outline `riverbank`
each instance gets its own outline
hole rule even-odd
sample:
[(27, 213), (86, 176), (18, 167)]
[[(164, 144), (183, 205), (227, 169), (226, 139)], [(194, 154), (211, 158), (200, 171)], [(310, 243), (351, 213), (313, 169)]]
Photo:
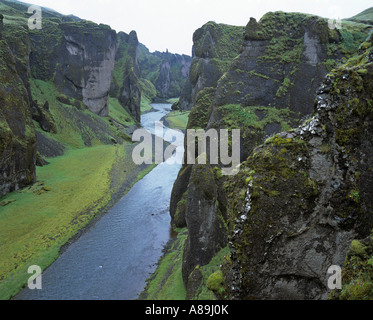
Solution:
[(186, 128), (188, 123), (190, 111), (172, 111), (160, 120), (167, 127), (174, 129), (180, 130), (185, 133)]
[(216, 294), (224, 295), (222, 288), (220, 267), (229, 256), (229, 247), (224, 248), (212, 259), (210, 263), (204, 266), (197, 266), (193, 273), (193, 285), (185, 288), (182, 277), (182, 268), (184, 247), (188, 236), (188, 228), (175, 230), (178, 236), (169, 241), (165, 247), (161, 258), (158, 263), (155, 271), (147, 280), (147, 284), (143, 291), (139, 296), (138, 300), (217, 300)]
[(133, 146), (130, 142), (123, 145), (113, 145), (99, 146), (68, 151), (62, 156), (48, 160), (49, 165), (37, 169), (38, 181), (31, 187), (11, 193), (1, 198), (0, 202), (7, 205), (1, 208), (0, 222), (1, 228), (0, 240), (1, 246), (0, 281), (0, 299), (5, 300), (14, 296), (25, 286), (30, 275), (26, 272), (30, 265), (38, 265), (44, 270), (53, 263), (66, 248), (77, 239), (97, 221), (117, 202), (125, 195), (136, 182), (154, 168), (154, 166), (136, 166), (132, 160), (131, 153)]
[[(112, 208), (90, 223), (77, 237), (73, 239), (56, 261), (43, 272), (43, 290), (23, 290), (13, 299), (18, 300), (121, 300), (132, 300), (137, 298), (144, 288), (146, 279), (154, 272), (165, 245), (172, 238), (172, 231), (170, 225), (169, 204), (172, 185), (176, 178), (181, 165), (171, 165), (163, 163), (156, 167), (133, 186), (126, 195), (116, 203), (114, 196), (111, 201), (115, 204)], [(148, 113), (142, 117), (142, 125), (149, 131), (154, 130), (154, 122), (160, 120), (169, 110), (169, 105), (165, 104), (153, 105), (157, 111), (152, 114)], [(110, 173), (111, 190), (115, 191), (127, 188), (126, 184), (117, 183), (123, 180), (115, 178), (123, 172), (138, 177), (131, 168), (125, 165), (124, 157), (121, 166), (116, 166)], [(122, 153), (131, 158), (132, 151)], [(169, 145), (164, 141), (164, 148)]]

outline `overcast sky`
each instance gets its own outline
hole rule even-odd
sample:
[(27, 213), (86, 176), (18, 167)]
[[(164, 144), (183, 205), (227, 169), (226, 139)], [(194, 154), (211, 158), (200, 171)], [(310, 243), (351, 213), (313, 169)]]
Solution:
[(350, 17), (372, 6), (373, 0), (243, 0), (57, 0), (25, 0), (23, 1), (51, 8), (63, 14), (73, 14), (81, 18), (90, 20), (99, 23), (107, 24), (117, 31), (123, 31), (127, 33), (135, 29), (140, 42), (147, 46), (150, 51), (163, 51), (167, 49), (171, 52), (191, 55), (192, 39), (194, 31), (209, 21), (234, 25), (245, 26), (251, 17), (255, 17), (258, 21), (266, 12), (272, 11), (299, 12), (314, 14), (324, 17), (335, 18), (340, 15), (344, 18)]

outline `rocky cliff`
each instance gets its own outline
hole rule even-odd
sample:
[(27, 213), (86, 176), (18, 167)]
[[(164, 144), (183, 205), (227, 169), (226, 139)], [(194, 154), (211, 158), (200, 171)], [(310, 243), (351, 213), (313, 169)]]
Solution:
[(32, 51), (30, 55), (31, 70), (34, 78), (46, 81), (52, 80), (60, 89), (62, 93), (76, 99), (82, 100), (90, 111), (101, 116), (108, 116), (108, 95), (111, 84), (116, 50), (116, 32), (109, 27), (78, 19), (54, 17), (49, 19), (45, 17), (43, 21), (43, 29), (30, 30), (30, 39), (32, 43)]
[[(28, 88), (29, 84), (25, 78), (19, 75), (18, 70), (27, 70), (27, 66), (22, 64), (23, 55), (20, 60), (17, 60), (8, 44), (6, 40), (6, 36), (3, 32), (3, 15), (0, 16), (0, 106), (0, 196), (28, 185), (34, 182), (36, 177), (35, 165), (36, 161), (36, 138), (35, 131), (31, 116), (31, 103)], [(23, 34), (25, 34), (27, 30), (22, 30)]]
[(209, 22), (194, 32), (193, 39), (192, 62), (189, 77), (183, 88), (179, 104), (175, 107), (182, 110), (190, 110), (195, 103), (199, 92), (208, 87), (216, 87), (218, 81), (227, 70), (231, 62), (240, 52), (242, 45), (244, 28), (222, 24), (218, 24), (214, 22)]
[(140, 112), (141, 102), (140, 71), (138, 61), (138, 49), (139, 43), (136, 31), (133, 31), (128, 35), (121, 31), (118, 35), (118, 48), (115, 59), (114, 77), (112, 84), (111, 95), (118, 98), (119, 101), (123, 107), (128, 109), (138, 123), (140, 123), (141, 110)]
[(151, 53), (144, 45), (139, 45), (139, 61), (142, 77), (152, 83), (156, 90), (156, 98), (159, 100), (166, 100), (170, 98), (174, 98), (179, 97), (187, 79), (188, 79), (191, 62), (191, 56), (174, 54), (167, 51), (163, 52), (156, 51)]
[[(50, 9), (42, 8), (42, 29), (28, 29), (28, 5), (17, 1), (0, 0), (1, 19), (0, 30), (3, 51), (2, 62), (4, 71), (2, 75), (14, 73), (7, 81), (2, 82), (3, 89), (1, 98), (5, 101), (2, 112), (4, 150), (1, 159), (4, 163), (2, 167), (4, 180), (2, 194), (33, 182), (35, 177), (35, 162), (40, 165), (46, 162), (41, 158), (60, 155), (69, 147), (89, 147), (96, 143), (111, 144), (130, 139), (127, 133), (131, 133), (140, 122), (142, 94), (150, 102), (157, 97), (167, 98), (180, 95), (180, 88), (189, 72), (189, 57), (163, 53), (151, 53), (139, 42), (135, 30), (128, 34), (121, 32), (117, 33), (108, 26), (87, 21), (74, 16), (64, 16)], [(22, 147), (13, 145), (15, 140), (20, 141), (26, 155), (23, 159), (19, 160), (19, 152), (11, 149)], [(10, 114), (6, 110), (11, 107), (10, 95), (19, 98), (18, 106)], [(111, 119), (109, 126), (104, 119), (96, 118), (85, 112), (87, 108), (92, 114)], [(149, 74), (158, 76), (151, 83)], [(10, 133), (14, 131), (13, 142), (10, 141)], [(16, 93), (15, 83), (21, 80)], [(35, 141), (34, 124), (36, 128), (37, 145)], [(18, 113), (23, 115), (19, 119), (15, 117)], [(146, 69), (141, 71), (141, 64)], [(9, 168), (10, 162), (15, 167)], [(16, 126), (20, 131), (14, 132)], [(7, 91), (8, 86), (14, 89)], [(35, 160), (36, 147), (38, 152)], [(24, 106), (20, 107), (22, 99)], [(155, 58), (157, 63), (153, 64)]]
[[(219, 129), (224, 128), (241, 130), (241, 161), (245, 161), (248, 156), (254, 157), (253, 150), (264, 142), (267, 137), (279, 132), (289, 130), (314, 110), (315, 93), (322, 83), (325, 76), (337, 65), (353, 55), (369, 34), (371, 27), (365, 24), (345, 23), (343, 30), (329, 29), (327, 20), (310, 15), (277, 12), (267, 14), (258, 22), (252, 18), (242, 33), (239, 55), (229, 58), (223, 75), (210, 71), (210, 58), (217, 54), (216, 43), (211, 31), (215, 31), (214, 24), (208, 24), (195, 34), (194, 57), (190, 74), (191, 91), (189, 96), (193, 106), (187, 128)], [(306, 147), (304, 140), (296, 145), (290, 142), (297, 141), (298, 136), (284, 134), (272, 142), (279, 147), (278, 154), (265, 149), (265, 169), (261, 169), (261, 175), (266, 170), (279, 170), (286, 176), (280, 181), (274, 173), (269, 180), (280, 188), (269, 188), (261, 179), (252, 196), (247, 190), (227, 189), (226, 185), (237, 186), (237, 181), (223, 178), (219, 167), (199, 169), (205, 172), (199, 178), (190, 179), (195, 166), (184, 165), (175, 183), (170, 206), (172, 221), (176, 227), (189, 227), (190, 221), (197, 219), (202, 226), (205, 218), (211, 222), (217, 215), (222, 218), (215, 235), (229, 234), (233, 257), (256, 238), (262, 238), (270, 244), (282, 234), (281, 228), (273, 227), (275, 231), (267, 236), (268, 226), (272, 224), (266, 220), (262, 228), (256, 227), (266, 219), (260, 216), (258, 220), (247, 222), (250, 235), (244, 234), (237, 243), (234, 235), (242, 230), (231, 227), (236, 220), (238, 225), (245, 223), (248, 219), (237, 206), (231, 206), (239, 199), (246, 200), (246, 208), (251, 208), (251, 199), (263, 194), (263, 200), (258, 207), (263, 215), (275, 215), (274, 221), (281, 221), (282, 213), (285, 208), (297, 216), (284, 217), (283, 225), (295, 225), (297, 230), (287, 230), (289, 236), (306, 234), (303, 228), (314, 228), (305, 223), (323, 207), (327, 207), (328, 200), (314, 207), (314, 201), (319, 193), (318, 178), (328, 184), (340, 169), (325, 160), (318, 151)], [(326, 246), (336, 248), (337, 253), (324, 253), (323, 264), (318, 244), (314, 241), (307, 252), (297, 250), (298, 257), (278, 260), (278, 264), (295, 263), (295, 258), (309, 265), (295, 266), (303, 270), (305, 274), (290, 273), (277, 282), (262, 284), (256, 293), (261, 292), (260, 298), (310, 298), (325, 298), (324, 278), (320, 276), (324, 267), (330, 262), (341, 263), (353, 237), (357, 235), (357, 226), (353, 225), (346, 231), (336, 233)], [(270, 266), (273, 262), (255, 254), (265, 254), (264, 245), (254, 247), (237, 258), (238, 262), (232, 270), (249, 270), (244, 274), (227, 273), (227, 282), (232, 287), (238, 286), (239, 281), (254, 281), (262, 262)], [(217, 241), (219, 237), (209, 240), (190, 230), (187, 243), (197, 243), (208, 257), (227, 243)], [(204, 185), (204, 181), (210, 181), (214, 186), (198, 194), (198, 203), (210, 202), (208, 218), (193, 209), (198, 205), (188, 193), (199, 185)], [(193, 277), (193, 267), (197, 268), (201, 261), (190, 260), (187, 246), (184, 250), (183, 277), (188, 291), (189, 277)], [(326, 152), (328, 144), (321, 139), (310, 139), (310, 143)], [(290, 151), (281, 142), (289, 142), (287, 146), (297, 154), (298, 162), (293, 164)], [(238, 298), (256, 298), (253, 292), (238, 293)], [(253, 167), (259, 160), (253, 157), (246, 172), (256, 172)], [(253, 256), (258, 260), (252, 261), (252, 269), (247, 269), (248, 258)], [(289, 187), (289, 194), (281, 196), (281, 188), (285, 188)], [(303, 173), (297, 182), (293, 180), (293, 174)], [(245, 183), (252, 183), (252, 177), (245, 175)], [(215, 190), (219, 190), (218, 197), (211, 197)], [(309, 285), (311, 289), (307, 294), (303, 288)], [(277, 199), (282, 203), (271, 203), (271, 199)], [(236, 297), (233, 288), (229, 297)], [(273, 293), (279, 286), (278, 296)], [(225, 224), (230, 221), (229, 232)], [(354, 192), (352, 188), (344, 193)], [(315, 233), (309, 233), (309, 240)], [(320, 241), (327, 241), (320, 235)], [(302, 168), (303, 160), (307, 166)]]
[[(227, 288), (230, 298), (247, 299), (326, 299), (328, 295), (328, 267), (335, 265), (348, 268), (343, 279), (343, 290), (334, 292), (341, 298), (371, 298), (372, 283), (368, 265), (361, 262), (369, 260), (370, 240), (373, 225), (371, 192), (372, 186), (372, 132), (373, 81), (372, 38), (361, 47), (360, 54), (345, 65), (334, 70), (327, 76), (318, 92), (313, 117), (296, 129), (276, 135), (257, 148), (243, 165), (240, 174), (227, 184), (230, 204), (230, 238), (231, 256), (225, 267)], [(360, 288), (352, 292), (353, 284), (359, 279)], [(366, 239), (363, 244), (355, 239)], [(352, 268), (359, 268), (352, 274)]]

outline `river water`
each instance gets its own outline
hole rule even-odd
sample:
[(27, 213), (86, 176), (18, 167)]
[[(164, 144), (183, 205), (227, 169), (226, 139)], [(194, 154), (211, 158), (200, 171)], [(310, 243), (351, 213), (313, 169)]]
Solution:
[[(172, 188), (181, 166), (179, 163), (173, 165), (162, 163), (131, 188), (129, 192), (105, 215), (89, 230), (70, 246), (42, 275), (42, 290), (31, 290), (27, 287), (15, 298), (22, 300), (131, 300), (136, 299), (146, 285), (146, 280), (155, 270), (156, 264), (161, 256), (164, 245), (170, 240), (171, 235), (169, 205)], [(142, 116), (142, 126), (151, 132), (155, 132), (154, 123), (166, 115), (170, 110), (171, 104), (153, 104), (154, 111)], [(182, 134), (174, 131), (175, 136)], [(184, 147), (179, 145), (180, 151)]]

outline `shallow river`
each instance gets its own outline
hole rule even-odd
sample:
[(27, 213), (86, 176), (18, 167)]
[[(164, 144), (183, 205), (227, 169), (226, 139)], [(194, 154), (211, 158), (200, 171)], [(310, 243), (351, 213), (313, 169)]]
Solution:
[[(171, 165), (162, 163), (153, 170), (133, 187), (122, 199), (87, 232), (71, 245), (42, 275), (42, 290), (36, 290), (24, 289), (15, 299), (52, 300), (86, 300), (135, 300), (143, 289), (150, 274), (155, 271), (156, 264), (162, 254), (163, 247), (171, 237), (169, 205), (172, 187), (181, 166), (177, 164)], [(154, 122), (158, 121), (170, 111), (171, 104), (153, 104), (155, 111), (142, 116), (142, 123), (143, 127), (154, 133)]]

